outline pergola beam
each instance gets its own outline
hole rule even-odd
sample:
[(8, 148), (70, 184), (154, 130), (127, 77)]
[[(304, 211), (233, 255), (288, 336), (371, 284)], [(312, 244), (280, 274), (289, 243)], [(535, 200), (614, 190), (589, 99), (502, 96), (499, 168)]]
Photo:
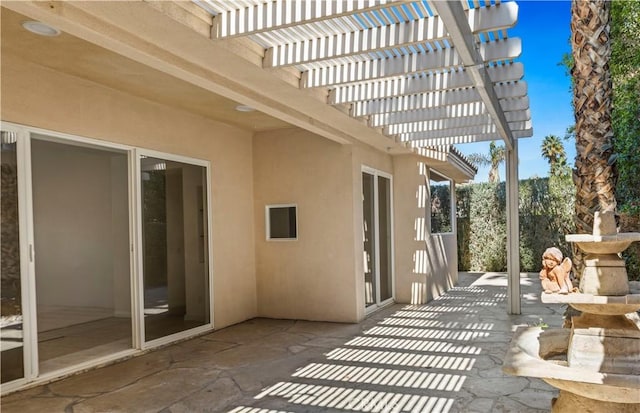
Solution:
[(485, 66), (487, 59), (477, 49), (473, 34), (465, 18), (463, 6), (457, 1), (437, 1), (430, 4), (438, 12), (448, 29), (450, 37), (466, 69), (474, 82), (476, 89), (485, 103), (498, 130), (500, 136), (504, 141), (508, 149), (512, 149), (514, 139), (504, 116)]
[[(421, 139), (410, 140), (406, 142), (407, 146), (413, 148), (417, 148), (429, 146), (454, 145), (468, 143), (470, 143), (500, 139), (500, 136), (496, 133), (489, 133), (485, 134), (475, 134), (455, 136), (449, 136), (441, 138), (430, 138), (429, 135)], [(530, 137), (534, 134), (532, 129), (526, 129), (528, 130), (517, 131), (519, 130), (513, 131), (514, 138), (521, 138)]]

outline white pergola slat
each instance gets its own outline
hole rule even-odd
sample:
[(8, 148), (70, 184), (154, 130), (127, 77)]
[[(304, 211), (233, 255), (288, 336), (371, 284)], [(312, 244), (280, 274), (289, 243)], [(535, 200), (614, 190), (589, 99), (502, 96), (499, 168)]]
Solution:
[[(301, 40), (277, 45), (266, 50), (263, 64), (264, 68), (301, 64), (364, 53), (404, 47), (414, 44), (440, 40), (447, 38), (447, 33), (443, 23), (437, 15), (429, 18), (396, 23), (378, 27), (373, 27), (368, 30), (360, 30)], [(498, 30), (511, 27), (517, 22), (517, 7), (515, 3), (507, 3), (500, 6), (492, 6), (478, 10), (469, 10), (467, 19), (473, 33)]]
[[(477, 125), (462, 127), (456, 127), (435, 129), (424, 131), (417, 130), (411, 132), (392, 134), (401, 142), (416, 140), (420, 140), (446, 138), (452, 136), (465, 136), (477, 134), (480, 135), (491, 135), (495, 136), (492, 140), (499, 136), (499, 129), (492, 123), (488, 123), (483, 125)], [(527, 131), (531, 129), (531, 121), (520, 121), (518, 122), (508, 122), (509, 127), (513, 128), (513, 132), (518, 131)]]
[[(311, 69), (302, 73), (300, 84), (304, 88), (323, 87), (329, 87), (343, 84), (397, 76), (428, 71), (446, 70), (455, 67), (460, 67), (463, 63), (455, 49), (448, 48), (426, 53), (407, 54), (393, 59), (381, 59), (360, 61)], [(521, 52), (521, 44), (520, 39), (514, 38), (503, 41), (484, 44), (480, 46), (480, 53), (490, 62), (513, 59), (519, 56)]]
[[(463, 118), (471, 118), (478, 115), (485, 115), (489, 116), (483, 103), (481, 102), (476, 102), (469, 104), (464, 104), (439, 107), (431, 110), (427, 109), (371, 115), (368, 120), (369, 126), (377, 128), (392, 125), (414, 123), (414, 122), (436, 120), (445, 120)], [(508, 122), (522, 121), (531, 119), (530, 109), (517, 111), (505, 112), (505, 116)]]
[[(471, 104), (477, 102), (482, 102), (477, 91), (471, 88), (465, 89), (449, 90), (388, 98), (378, 99), (374, 99), (353, 103), (351, 107), (351, 115), (355, 117), (366, 116), (375, 114), (419, 110), (420, 109), (432, 109), (454, 105), (465, 104)], [(525, 97), (524, 92), (526, 92), (526, 88), (516, 88), (503, 86), (501, 87), (496, 87), (496, 93), (500, 102), (504, 101), (509, 103), (513, 103), (511, 98)]]
[[(478, 138), (484, 141), (500, 140), (500, 137), (498, 133), (472, 133), (474, 134), (458, 135), (452, 135), (444, 137), (433, 137), (432, 134), (426, 134), (423, 136), (429, 136), (420, 139), (420, 135), (414, 135), (412, 140), (406, 142), (409, 147), (415, 148), (419, 148), (431, 146), (440, 146), (455, 145), (478, 142)], [(526, 129), (528, 130), (517, 131), (513, 131), (514, 138), (523, 138), (530, 137), (532, 133), (532, 129)]]
[(322, 21), (327, 19), (350, 15), (358, 11), (373, 10), (398, 0), (359, 0), (355, 1), (337, 0), (328, 1), (320, 0), (311, 1), (289, 0), (274, 0), (254, 3), (244, 6), (240, 2), (232, 0), (222, 0), (218, 1), (203, 1), (215, 10), (223, 10), (213, 18), (212, 38), (224, 38), (261, 33), (268, 31), (290, 27), (299, 24)]
[[(473, 87), (473, 81), (465, 71), (437, 73), (431, 75), (383, 79), (385, 80), (361, 82), (337, 87), (330, 90), (328, 100), (329, 104), (341, 104), (374, 99), (427, 92)], [(515, 63), (510, 65), (492, 66), (486, 70), (493, 84), (520, 80), (524, 74), (524, 69), (522, 63)]]
[[(481, 114), (481, 115), (458, 117), (426, 121), (395, 124), (391, 124), (384, 127), (383, 133), (387, 135), (408, 135), (421, 132), (437, 132), (450, 133), (449, 129), (453, 129), (478, 126), (483, 128), (487, 127), (495, 130), (495, 127), (489, 114)], [(531, 128), (530, 121), (526, 119), (518, 121), (508, 122), (509, 126), (512, 130), (519, 130)]]
[(525, 110), (529, 108), (529, 100), (528, 96), (519, 97), (508, 99), (503, 99), (499, 100), (500, 106), (502, 110), (506, 113), (512, 111), (516, 111)]
[[(326, 103), (347, 116), (362, 119), (362, 123), (388, 139), (389, 145), (412, 149), (419, 154), (431, 154), (451, 145), (500, 139), (506, 143), (508, 167), (507, 179), (511, 203), (517, 201), (517, 139), (532, 136), (531, 118), (523, 65), (515, 60), (521, 55), (521, 39), (509, 37), (507, 31), (517, 23), (518, 7), (514, 1), (488, 0), (338, 0), (193, 0), (212, 15), (211, 38), (217, 42), (233, 41), (239, 37), (248, 39), (263, 49), (260, 69), (298, 74), (300, 92), (326, 97)], [(520, 301), (513, 299), (519, 292), (517, 268), (517, 206), (510, 205), (508, 220), (509, 313), (520, 313)]]

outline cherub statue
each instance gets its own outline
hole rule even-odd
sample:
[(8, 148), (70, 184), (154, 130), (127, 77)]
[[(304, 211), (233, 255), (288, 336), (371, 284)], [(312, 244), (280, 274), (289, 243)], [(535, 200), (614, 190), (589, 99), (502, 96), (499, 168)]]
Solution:
[(552, 247), (545, 250), (542, 259), (542, 264), (543, 268), (540, 272), (540, 278), (543, 289), (545, 293), (554, 293), (567, 294), (571, 292), (576, 292), (579, 290), (574, 287), (570, 278), (570, 273), (572, 266), (571, 260), (567, 257), (563, 259), (563, 254), (557, 247)]

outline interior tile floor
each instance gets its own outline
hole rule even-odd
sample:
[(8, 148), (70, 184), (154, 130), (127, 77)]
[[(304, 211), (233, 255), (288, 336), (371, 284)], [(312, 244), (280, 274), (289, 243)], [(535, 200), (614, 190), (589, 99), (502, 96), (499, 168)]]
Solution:
[(538, 379), (507, 376), (501, 372), (502, 361), (515, 326), (545, 323), (552, 327), (561, 327), (563, 306), (540, 304), (540, 288), (536, 273), (522, 277), (522, 315), (512, 317), (506, 313), (506, 275), (497, 273), (477, 274), (461, 273), (459, 285), (440, 298), (422, 306), (393, 305), (375, 313), (359, 324), (346, 324), (285, 320), (255, 319), (104, 367), (3, 397), (0, 401), (2, 413), (60, 412), (73, 413), (96, 412), (150, 412), (169, 413), (202, 412), (265, 413), (341, 412), (548, 412), (556, 391)]

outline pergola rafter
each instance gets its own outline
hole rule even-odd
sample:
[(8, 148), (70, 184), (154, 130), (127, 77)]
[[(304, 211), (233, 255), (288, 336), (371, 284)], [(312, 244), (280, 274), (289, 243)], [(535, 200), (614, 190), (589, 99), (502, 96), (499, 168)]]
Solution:
[[(412, 136), (412, 140), (404, 141), (399, 137), (398, 138), (400, 142), (405, 142), (409, 147), (416, 148), (420, 148), (432, 146), (442, 146), (455, 145), (478, 142), (479, 138), (485, 141), (497, 140), (501, 137), (496, 133), (482, 133), (474, 130), (473, 133), (458, 135), (451, 135), (451, 133), (455, 133), (455, 131), (449, 131), (446, 137), (435, 137), (431, 134), (428, 133), (423, 135), (415, 134)], [(526, 129), (521, 131), (516, 130), (512, 132), (515, 138), (525, 138), (531, 136), (532, 132), (532, 129)]]

